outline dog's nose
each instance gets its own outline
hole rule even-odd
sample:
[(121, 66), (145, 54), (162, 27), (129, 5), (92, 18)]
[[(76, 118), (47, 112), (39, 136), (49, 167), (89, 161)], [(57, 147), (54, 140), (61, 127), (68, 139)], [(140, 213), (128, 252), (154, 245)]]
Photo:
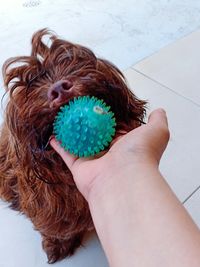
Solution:
[(51, 102), (58, 103), (62, 103), (66, 98), (69, 93), (70, 88), (73, 86), (72, 82), (71, 82), (68, 80), (61, 80), (56, 82), (49, 88), (48, 93), (48, 98)]

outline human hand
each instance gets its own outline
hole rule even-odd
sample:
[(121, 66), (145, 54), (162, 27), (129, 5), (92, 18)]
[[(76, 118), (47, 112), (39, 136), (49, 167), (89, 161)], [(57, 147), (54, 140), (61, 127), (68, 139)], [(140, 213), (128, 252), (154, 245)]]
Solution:
[(158, 167), (160, 159), (167, 145), (169, 138), (169, 133), (166, 113), (161, 108), (152, 112), (149, 117), (148, 123), (137, 128), (124, 135), (119, 137), (113, 141), (109, 150), (100, 154), (96, 157), (80, 158), (75, 157), (64, 150), (54, 138), (50, 142), (51, 145), (62, 158), (70, 170), (77, 186), (79, 190), (87, 200), (90, 192), (95, 183), (96, 180), (102, 177), (127, 167), (133, 166), (137, 164), (143, 164), (147, 165), (150, 164)]

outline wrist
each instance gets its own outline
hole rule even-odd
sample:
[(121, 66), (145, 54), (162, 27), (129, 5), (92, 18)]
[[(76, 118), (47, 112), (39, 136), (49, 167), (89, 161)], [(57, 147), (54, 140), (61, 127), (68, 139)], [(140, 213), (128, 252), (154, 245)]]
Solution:
[[(160, 176), (157, 165), (149, 162), (145, 163), (138, 163), (137, 164), (127, 165), (120, 169), (113, 169), (113, 172), (107, 173), (104, 175), (99, 175), (91, 187), (88, 197), (88, 201), (95, 228), (99, 237), (111, 267), (112, 266), (122, 266), (127, 254), (132, 255), (133, 242), (134, 228), (135, 220), (140, 219), (140, 214), (138, 200), (148, 188), (153, 182), (154, 178)], [(113, 260), (118, 262), (117, 265), (113, 264)], [(125, 253), (124, 247), (127, 248)]]

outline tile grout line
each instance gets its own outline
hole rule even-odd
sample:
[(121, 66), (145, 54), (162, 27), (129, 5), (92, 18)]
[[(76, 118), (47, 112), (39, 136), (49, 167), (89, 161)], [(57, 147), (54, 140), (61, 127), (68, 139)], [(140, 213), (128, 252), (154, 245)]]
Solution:
[(199, 192), (200, 186), (199, 186), (191, 193), (190, 194), (182, 203), (184, 205), (198, 190)]
[(142, 72), (138, 70), (133, 67), (128, 68), (131, 69), (135, 71), (145, 77), (156, 83), (172, 92), (178, 96), (181, 97), (190, 102), (198, 107), (200, 107), (200, 103), (199, 105), (197, 102), (195, 102), (189, 98), (188, 98), (181, 94), (177, 92), (165, 85), (154, 79)]
[[(141, 72), (133, 67), (128, 68), (131, 69), (135, 71), (145, 77), (151, 80), (156, 83), (172, 92), (180, 97), (181, 97), (195, 105), (199, 107), (200, 107), (200, 105), (197, 103), (186, 97), (185, 96), (178, 93), (172, 89), (164, 85), (156, 80)], [(195, 190), (190, 193), (188, 197), (186, 197), (186, 199), (182, 202), (183, 206), (196, 192), (200, 190), (200, 184)]]

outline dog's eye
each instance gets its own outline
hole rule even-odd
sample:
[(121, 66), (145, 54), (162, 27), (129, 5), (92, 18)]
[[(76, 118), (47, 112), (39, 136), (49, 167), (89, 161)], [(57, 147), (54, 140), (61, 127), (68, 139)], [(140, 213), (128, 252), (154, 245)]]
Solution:
[(46, 73), (45, 69), (43, 69), (38, 73), (29, 78), (28, 85), (27, 83), (27, 88), (29, 88), (33, 82), (37, 80), (37, 79), (41, 79), (43, 75), (44, 76)]

